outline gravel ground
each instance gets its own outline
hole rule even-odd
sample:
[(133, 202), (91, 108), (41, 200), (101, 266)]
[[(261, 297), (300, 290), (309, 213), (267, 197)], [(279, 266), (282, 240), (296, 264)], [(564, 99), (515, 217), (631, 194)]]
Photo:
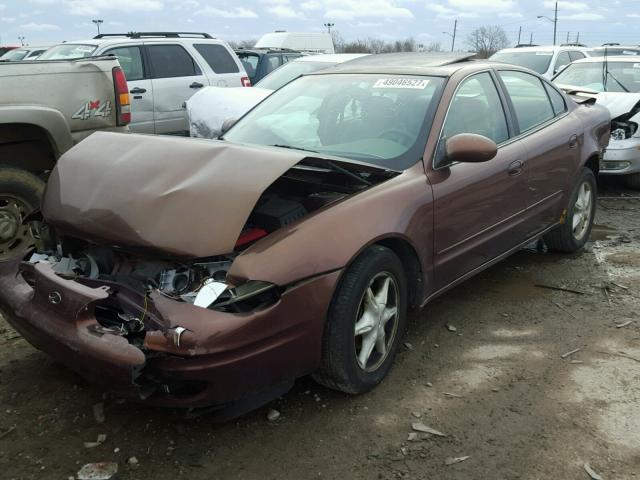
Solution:
[[(411, 317), (405, 345), (388, 379), (370, 394), (351, 398), (323, 388), (304, 378), (283, 398), (234, 422), (215, 424), (204, 415), (188, 419), (183, 411), (148, 408), (114, 399), (32, 348), (0, 319), (0, 469), (5, 479), (71, 479), (84, 463), (103, 461), (119, 463), (118, 479), (305, 479), (309, 478), (388, 479), (588, 479), (585, 463), (605, 479), (640, 479), (640, 201), (638, 192), (625, 191), (614, 184), (603, 187), (595, 229), (585, 252), (572, 256), (559, 256), (530, 247), (446, 294)], [(425, 433), (409, 436), (416, 421), (438, 430), (446, 437)], [(103, 405), (105, 421), (98, 423), (92, 410), (95, 404)], [(538, 288), (537, 284), (571, 288), (581, 294)], [(103, 433), (107, 438), (101, 445), (86, 449), (83, 442), (94, 442)], [(281, 415), (274, 423), (266, 419), (269, 409), (277, 409)], [(137, 466), (126, 462), (136, 456)]]

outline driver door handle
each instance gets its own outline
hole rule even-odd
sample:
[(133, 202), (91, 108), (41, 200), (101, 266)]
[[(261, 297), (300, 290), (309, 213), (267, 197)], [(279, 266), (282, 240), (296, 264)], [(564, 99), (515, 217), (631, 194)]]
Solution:
[(143, 88), (137, 87), (136, 87), (131, 90), (130, 91), (131, 94), (141, 94), (146, 93), (147, 90)]
[(507, 171), (509, 176), (516, 176), (522, 173), (524, 164), (520, 161), (518, 160), (511, 163), (510, 163)]
[(578, 145), (578, 136), (574, 134), (570, 138), (569, 143), (568, 145), (570, 149), (575, 149)]
[(202, 88), (204, 85), (201, 83), (197, 82), (194, 82), (188, 86), (191, 88), (196, 89)]

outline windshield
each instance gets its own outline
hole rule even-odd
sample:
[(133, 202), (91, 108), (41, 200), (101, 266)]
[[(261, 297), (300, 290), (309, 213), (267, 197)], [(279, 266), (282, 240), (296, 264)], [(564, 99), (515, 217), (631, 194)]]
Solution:
[(294, 79), (305, 74), (336, 65), (332, 62), (297, 62), (290, 62), (277, 69), (258, 82), (258, 83), (254, 86), (271, 90), (277, 90)]
[(10, 61), (19, 61), (25, 58), (30, 51), (27, 49), (15, 49), (9, 51), (0, 57), (1, 60)]
[(62, 60), (83, 58), (91, 56), (97, 47), (96, 45), (78, 44), (61, 44), (51, 48), (38, 57), (38, 60)]
[(312, 75), (299, 78), (268, 97), (234, 125), (223, 138), (233, 142), (296, 148), (368, 162), (388, 168), (400, 170), (415, 164), (422, 156), (433, 113), (438, 102), (444, 79), (439, 77), (368, 74), (335, 74), (331, 75)]
[(554, 52), (536, 51), (528, 51), (526, 52), (499, 52), (490, 57), (489, 59), (494, 61), (511, 64), (523, 67), (528, 68), (540, 74), (545, 73), (548, 69)]
[(554, 83), (579, 87), (584, 87), (589, 89), (602, 92), (629, 92), (640, 93), (640, 63), (626, 62), (617, 62), (609, 61), (607, 64), (608, 75), (604, 67), (604, 62), (598, 62), (576, 63), (570, 65), (553, 79)]

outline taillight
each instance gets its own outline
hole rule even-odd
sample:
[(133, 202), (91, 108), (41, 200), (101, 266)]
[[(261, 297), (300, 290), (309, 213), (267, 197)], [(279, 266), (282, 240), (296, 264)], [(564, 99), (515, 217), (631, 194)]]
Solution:
[(129, 124), (131, 121), (131, 115), (129, 91), (125, 75), (123, 71), (120, 67), (114, 67), (112, 71), (115, 89), (117, 120), (117, 126), (123, 126)]
[(252, 86), (249, 77), (246, 76), (241, 78), (241, 83), (243, 87), (250, 87)]

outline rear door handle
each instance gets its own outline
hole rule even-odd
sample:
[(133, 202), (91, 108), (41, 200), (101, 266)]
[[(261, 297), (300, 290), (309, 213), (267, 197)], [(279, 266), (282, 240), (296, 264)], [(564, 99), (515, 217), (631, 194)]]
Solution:
[(202, 88), (204, 85), (201, 83), (197, 82), (194, 82), (188, 86), (191, 88), (196, 89)]
[(131, 90), (130, 91), (131, 94), (142, 94), (146, 92), (147, 90), (143, 88), (137, 87), (136, 87)]
[(578, 136), (576, 135), (572, 135), (570, 138), (569, 143), (568, 145), (570, 149), (575, 149), (578, 145)]
[(507, 171), (509, 176), (516, 176), (522, 173), (523, 168), (524, 164), (520, 161), (515, 161), (511, 163), (510, 163)]

